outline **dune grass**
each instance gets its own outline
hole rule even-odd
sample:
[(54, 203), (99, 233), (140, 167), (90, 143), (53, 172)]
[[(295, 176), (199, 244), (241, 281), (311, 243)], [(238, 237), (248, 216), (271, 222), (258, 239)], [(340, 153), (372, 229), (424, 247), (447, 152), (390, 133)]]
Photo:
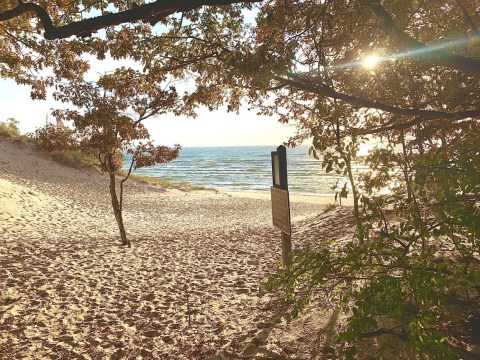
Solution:
[[(82, 169), (90, 167), (100, 168), (98, 160), (86, 154), (79, 151), (48, 152), (40, 150), (36, 153), (41, 156), (52, 160), (63, 166), (65, 166), (77, 169)], [(173, 181), (149, 176), (145, 176), (136, 174), (131, 174), (129, 180), (137, 181), (146, 184), (158, 186), (164, 189), (174, 189), (187, 192), (197, 190), (209, 190), (216, 191), (213, 189), (207, 188), (205, 187), (192, 185), (187, 183)], [(120, 170), (116, 174), (124, 178), (128, 173), (124, 170)]]
[(62, 165), (78, 169), (89, 167), (93, 166), (98, 165), (98, 160), (94, 159), (94, 158), (79, 151), (70, 150), (70, 151), (55, 152), (49, 153), (52, 160)]
[[(52, 152), (48, 152), (43, 150), (37, 149), (35, 155), (52, 160), (61, 165), (77, 169), (82, 169), (90, 167), (98, 167), (99, 165), (98, 160), (80, 151), (76, 150)], [(197, 190), (205, 190), (216, 191), (215, 189), (203, 187), (181, 182), (176, 182), (164, 179), (134, 174), (130, 174), (130, 179), (146, 184), (158, 186), (164, 189), (174, 189), (187, 192)], [(7, 119), (7, 121), (0, 122), (0, 135), (17, 139), (21, 141), (30, 143), (34, 142), (30, 135), (21, 133), (18, 127), (18, 122), (14, 119)], [(123, 170), (118, 171), (119, 176), (126, 176), (127, 172)]]
[[(43, 156), (51, 159), (61, 165), (78, 169), (82, 169), (90, 167), (94, 167), (98, 168), (99, 164), (98, 160), (86, 154), (79, 151), (75, 151), (53, 152), (51, 153), (43, 151), (39, 151), (38, 153)], [(181, 182), (176, 182), (164, 179), (154, 177), (135, 174), (131, 174), (129, 180), (137, 181), (146, 184), (158, 186), (164, 189), (174, 189), (187, 192), (197, 190), (213, 190), (201, 186), (197, 186)], [(124, 177), (128, 174), (125, 170), (121, 170), (116, 173), (120, 176)]]
[[(204, 187), (181, 182), (176, 182), (169, 180), (154, 177), (135, 174), (131, 174), (130, 177), (131, 179), (147, 184), (151, 185), (158, 186), (165, 189), (174, 189), (183, 191), (187, 192), (197, 190), (203, 190), (216, 191), (215, 189), (211, 188)], [(126, 176), (127, 172), (123, 170), (119, 171), (119, 175)]]
[(5, 121), (0, 122), (0, 135), (15, 138), (22, 141), (27, 142), (31, 142), (31, 138), (27, 135), (25, 134), (21, 134), (20, 130), (18, 127), (18, 121), (12, 118), (10, 118)]
[[(39, 151), (41, 155), (49, 158), (61, 165), (77, 169), (81, 169), (91, 167), (99, 167), (99, 163), (98, 160), (90, 156), (79, 151), (68, 151), (47, 153), (49, 152)], [(211, 190), (204, 187), (192, 185), (187, 183), (170, 181), (171, 180), (162, 179), (154, 177), (135, 174), (131, 174), (129, 180), (137, 181), (146, 184), (158, 186), (164, 189), (174, 189), (187, 192), (197, 190)], [(120, 176), (124, 177), (128, 174), (125, 170), (121, 170), (116, 173)]]

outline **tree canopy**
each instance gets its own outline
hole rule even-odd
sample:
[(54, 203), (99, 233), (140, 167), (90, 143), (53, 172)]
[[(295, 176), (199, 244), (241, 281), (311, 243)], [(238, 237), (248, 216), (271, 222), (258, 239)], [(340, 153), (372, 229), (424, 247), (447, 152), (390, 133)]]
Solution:
[[(135, 3), (128, 1), (19, 2), (5, 1), (0, 6), (0, 75), (32, 86), (33, 98), (44, 98), (48, 87), (67, 81), (79, 81), (88, 68), (87, 53), (98, 58), (128, 58), (136, 61), (143, 75), (162, 74), (188, 82), (189, 88), (182, 96), (182, 112), (192, 114), (196, 105), (202, 104), (214, 109), (226, 103), (230, 112), (247, 103), (260, 113), (277, 117), (281, 122), (296, 124), (299, 133), (288, 142), (293, 145), (312, 138), (311, 154), (320, 159), (326, 171), (345, 174), (346, 184), (340, 187), (339, 196), (353, 196), (357, 238), (340, 246), (319, 238), (323, 251), (306, 251), (299, 253), (292, 268), (282, 270), (270, 282), (270, 289), (282, 289), (293, 314), (305, 308), (314, 293), (344, 309), (349, 322), (339, 338), (345, 340), (345, 354), (354, 356), (356, 342), (365, 337), (387, 335), (408, 337), (413, 349), (440, 359), (473, 356), (464, 350), (465, 341), (448, 332), (448, 308), (453, 303), (466, 304), (465, 317), (478, 316), (478, 309), (471, 305), (480, 297), (480, 150), (480, 81), (480, 14), (477, 0), (329, 0), (199, 1)], [(360, 145), (374, 141), (379, 145), (365, 157), (359, 156)], [(355, 165), (364, 162), (370, 170), (355, 174)], [(391, 326), (382, 328), (385, 318)]]
[[(390, 120), (393, 116), (415, 118), (411, 124), (402, 123), (396, 126), (402, 127), (436, 119), (452, 122), (480, 115), (478, 98), (473, 90), (478, 84), (480, 43), (477, 30), (470, 23), (476, 15), (474, 5), (468, 10), (461, 1), (451, 2), (445, 1), (443, 7), (436, 1), (411, 2), (401, 1), (303, 1), (299, 2), (268, 2), (259, 14), (257, 27), (254, 32), (255, 46), (251, 48), (252, 66), (256, 62), (264, 67), (265, 88), (282, 88), (275, 92), (278, 99), (302, 97), (311, 97), (336, 100), (358, 109), (378, 110), (379, 120), (368, 125), (391, 126)], [(362, 62), (366, 56), (376, 56), (378, 62), (374, 69), (366, 69)]]
[(187, 29), (196, 23), (213, 24), (219, 18), (219, 27), (227, 26), (226, 22), (222, 22), (223, 15), (241, 19), (240, 9), (250, 7), (259, 0), (234, 1), (230, 0), (158, 1), (151, 2), (126, 0), (114, 1), (38, 1), (26, 2), (14, 0), (8, 0), (0, 3), (0, 77), (14, 79), (17, 83), (32, 86), (32, 99), (45, 99), (47, 89), (60, 81), (79, 80), (90, 67), (87, 55), (91, 55), (102, 61), (106, 56), (114, 59), (129, 58), (145, 64), (152, 58), (152, 51), (158, 56), (167, 59), (179, 58), (186, 41), (192, 41), (195, 37), (188, 35), (176, 36), (179, 29)]
[[(217, 0), (163, 1), (158, 0), (153, 2), (137, 1), (78, 1), (68, 2), (56, 1), (52, 3), (48, 1), (30, 2), (14, 1), (6, 2), (4, 11), (0, 12), (0, 21), (15, 19), (26, 14), (37, 19), (44, 32), (43, 36), (49, 40), (66, 38), (72, 36), (86, 37), (99, 30), (107, 27), (140, 21), (154, 26), (157, 22), (164, 20), (170, 15), (199, 9), (204, 6), (223, 6), (238, 3), (253, 3), (260, 2), (260, 0)], [(83, 14), (87, 14), (98, 10), (101, 14), (83, 19)]]

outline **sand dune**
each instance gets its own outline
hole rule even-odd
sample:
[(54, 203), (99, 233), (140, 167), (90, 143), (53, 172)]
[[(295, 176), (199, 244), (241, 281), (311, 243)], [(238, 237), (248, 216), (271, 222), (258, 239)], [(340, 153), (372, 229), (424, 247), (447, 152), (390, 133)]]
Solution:
[[(129, 181), (125, 192), (125, 224), (132, 243), (132, 249), (119, 247), (118, 231), (110, 208), (107, 179), (94, 169), (75, 170), (35, 155), (31, 145), (0, 137), (0, 358), (83, 358), (90, 359), (113, 358), (202, 359), (222, 351), (242, 355), (249, 340), (268, 326), (276, 311), (270, 296), (262, 291), (260, 285), (278, 266), (281, 255), (279, 232), (272, 227), (269, 196), (255, 194), (168, 190), (134, 181)], [(292, 197), (292, 218), (297, 236), (293, 236), (294, 247), (312, 240), (310, 225), (333, 199)], [(267, 350), (280, 354), (288, 338), (276, 337), (264, 345)], [(323, 231), (328, 232), (332, 221), (324, 221)], [(341, 236), (348, 236), (348, 226), (345, 231)], [(297, 358), (304, 358), (299, 349)]]

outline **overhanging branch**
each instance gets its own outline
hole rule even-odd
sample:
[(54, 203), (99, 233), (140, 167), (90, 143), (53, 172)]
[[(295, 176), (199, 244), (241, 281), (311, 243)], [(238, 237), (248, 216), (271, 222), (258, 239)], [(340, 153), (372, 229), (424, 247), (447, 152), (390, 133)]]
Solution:
[(470, 15), (464, 2), (464, 0), (456, 0), (457, 3), (460, 8), (466, 22), (470, 27), (473, 32), (475, 37), (479, 40), (480, 40), (480, 32), (472, 17)]
[(45, 31), (44, 37), (49, 40), (66, 38), (72, 36), (87, 35), (104, 28), (130, 22), (140, 21), (141, 20), (150, 22), (153, 25), (160, 20), (165, 18), (174, 13), (198, 9), (203, 6), (215, 6), (230, 5), (236, 3), (253, 3), (262, 1), (260, 0), (158, 0), (151, 3), (146, 4), (121, 12), (103, 15), (70, 23), (66, 25), (55, 27), (50, 16), (44, 8), (37, 4), (19, 2), (15, 8), (0, 13), (0, 22), (10, 20), (25, 14), (33, 14), (39, 18)]
[(368, 5), (375, 15), (381, 21), (381, 26), (394, 43), (398, 46), (400, 50), (410, 53), (408, 56), (414, 57), (420, 60), (425, 60), (435, 65), (439, 65), (458, 70), (465, 73), (476, 74), (480, 74), (480, 60), (470, 58), (459, 55), (440, 49), (428, 46), (407, 34), (398, 27), (392, 17), (380, 3), (379, 1), (372, 1)]
[(446, 120), (453, 121), (476, 117), (480, 117), (480, 109), (469, 110), (456, 112), (449, 112), (412, 108), (403, 108), (367, 99), (338, 92), (327, 85), (323, 83), (318, 83), (313, 80), (294, 74), (289, 74), (288, 78), (277, 76), (272, 77), (283, 84), (300, 90), (344, 101), (349, 104), (363, 108), (375, 109), (398, 115), (409, 116), (425, 119), (421, 121), (436, 119), (437, 120)]
[[(389, 123), (382, 125), (369, 129), (360, 128), (352, 129), (352, 132), (357, 135), (373, 135), (389, 131), (398, 130), (405, 130), (424, 123), (428, 121), (433, 121), (437, 119), (428, 119), (420, 117), (416, 117), (413, 119), (405, 122), (393, 123)], [(461, 118), (456, 120), (451, 120), (451, 122), (463, 120)]]

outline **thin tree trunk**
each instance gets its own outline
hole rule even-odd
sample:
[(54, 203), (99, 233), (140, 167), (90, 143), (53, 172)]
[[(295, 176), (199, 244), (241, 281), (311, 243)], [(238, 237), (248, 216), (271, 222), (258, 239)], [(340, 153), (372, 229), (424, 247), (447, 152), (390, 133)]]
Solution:
[(408, 166), (408, 155), (403, 129), (400, 133), (400, 140), (401, 140), (404, 159), (403, 170), (404, 175), (404, 179), (406, 187), (408, 199), (408, 203), (410, 204), (412, 200), (412, 192), (409, 179)]
[(359, 216), (358, 194), (356, 188), (354, 181), (350, 158), (343, 150), (341, 142), (341, 139), (339, 117), (336, 120), (335, 132), (336, 130), (336, 144), (342, 158), (345, 162), (347, 169), (348, 174), (350, 183), (352, 190), (352, 194), (354, 202), (354, 214), (357, 221), (360, 221)]
[(341, 155), (346, 164), (349, 179), (352, 190), (352, 193), (354, 205), (354, 215), (357, 227), (358, 238), (360, 244), (364, 244), (363, 236), (362, 231), (363, 233), (362, 219), (360, 218), (359, 203), (359, 197), (357, 189), (355, 183), (353, 174), (352, 165), (349, 157), (342, 150)]
[(362, 222), (360, 221), (359, 204), (359, 198), (356, 186), (354, 181), (353, 172), (350, 159), (345, 155), (342, 150), (342, 157), (346, 164), (349, 179), (352, 190), (352, 194), (354, 203), (354, 214), (357, 221), (358, 222)]
[(417, 125), (416, 133), (415, 135), (417, 143), (419, 154), (423, 156), (424, 154), (423, 141), (423, 137), (421, 133), (421, 128), (418, 126)]
[(109, 171), (110, 181), (109, 187), (110, 191), (112, 206), (113, 210), (118, 226), (120, 232), (121, 240), (122, 245), (126, 246), (131, 247), (131, 244), (127, 237), (123, 221), (122, 209), (118, 200), (116, 189), (116, 181), (114, 172)]
[[(357, 225), (357, 231), (360, 233), (362, 223), (360, 218), (359, 205), (359, 201), (357, 189), (354, 180), (352, 168), (350, 159), (349, 155), (345, 153), (342, 147), (341, 141), (340, 126), (339, 118), (337, 116), (335, 127), (337, 148), (339, 149), (341, 157), (345, 162), (347, 169), (349, 179), (352, 190), (352, 194), (354, 203), (354, 215)], [(362, 237), (359, 236), (360, 243), (363, 243)]]

